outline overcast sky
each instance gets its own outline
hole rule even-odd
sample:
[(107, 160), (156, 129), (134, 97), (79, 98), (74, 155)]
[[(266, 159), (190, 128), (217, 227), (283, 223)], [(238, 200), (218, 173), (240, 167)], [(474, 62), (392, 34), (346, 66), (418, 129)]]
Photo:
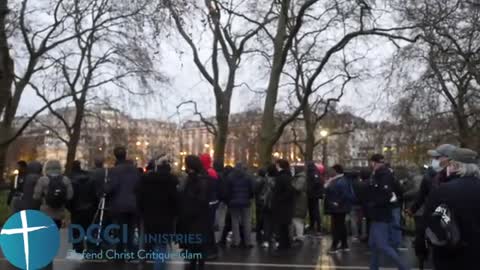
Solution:
[[(118, 108), (137, 118), (155, 118), (165, 120), (178, 121), (182, 119), (194, 118), (191, 112), (186, 106), (178, 117), (176, 106), (183, 101), (194, 100), (198, 102), (200, 111), (207, 115), (214, 115), (214, 97), (210, 85), (204, 81), (198, 70), (193, 63), (190, 49), (180, 37), (172, 35), (161, 42), (161, 61), (156, 62), (156, 68), (166, 74), (170, 81), (168, 84), (155, 85), (156, 92), (153, 96), (141, 97), (122, 94), (115, 102)], [(381, 93), (385, 83), (380, 74), (385, 71), (385, 65), (395, 50), (392, 44), (381, 38), (370, 38), (352, 42), (349, 46), (349, 50), (369, 51), (359, 63), (363, 69), (369, 69), (370, 76), (365, 76), (351, 83), (348, 87), (345, 95), (339, 104), (340, 107), (348, 107), (358, 115), (373, 120), (379, 120), (388, 117), (388, 104), (385, 93)], [(244, 63), (239, 72), (237, 83), (246, 83), (256, 91), (261, 91), (267, 87), (268, 77), (268, 72), (266, 68), (258, 64), (254, 58), (243, 59)], [(263, 96), (249, 91), (246, 87), (242, 86), (236, 89), (232, 102), (232, 112), (241, 112), (253, 107), (258, 108), (263, 106)], [(25, 93), (22, 99), (18, 115), (30, 114), (43, 105), (42, 101), (36, 97), (33, 91), (29, 89)], [(206, 62), (210, 54), (207, 47), (200, 50), (200, 57)], [(203, 38), (200, 42), (211, 44)], [(376, 103), (376, 110), (371, 109)], [(282, 102), (279, 107), (285, 106)], [(326, 74), (324, 79), (329, 79)]]

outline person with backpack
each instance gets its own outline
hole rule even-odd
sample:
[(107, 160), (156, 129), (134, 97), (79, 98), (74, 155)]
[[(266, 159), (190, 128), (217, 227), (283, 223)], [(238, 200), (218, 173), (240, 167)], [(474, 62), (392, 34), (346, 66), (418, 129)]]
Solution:
[(333, 238), (332, 245), (329, 251), (330, 254), (334, 254), (340, 251), (350, 251), (347, 238), (348, 238), (346, 222), (346, 215), (351, 211), (352, 203), (354, 199), (353, 189), (351, 185), (344, 175), (344, 170), (342, 166), (337, 164), (332, 167), (332, 176), (325, 184), (325, 213), (329, 214), (332, 218), (331, 227)]
[(307, 162), (307, 190), (308, 204), (309, 226), (309, 231), (313, 234), (321, 234), (321, 220), (320, 209), (319, 205), (320, 201), (323, 197), (324, 191), (324, 185), (322, 176), (316, 165), (313, 161)]
[(478, 268), (478, 257), (480, 246), (480, 172), (478, 156), (477, 152), (463, 148), (456, 148), (449, 157), (449, 161), (446, 169), (448, 181), (432, 191), (427, 200), (424, 211), (424, 218), (426, 225), (426, 236), (432, 248), (434, 270), (448, 270), (452, 269), (459, 270), (469, 270)]
[(406, 214), (410, 216), (414, 216), (415, 222), (415, 232), (414, 249), (421, 267), (429, 256), (429, 252), (426, 240), (425, 231), (424, 209), (425, 203), (433, 190), (437, 188), (443, 183), (447, 182), (446, 171), (447, 165), (448, 167), (450, 157), (457, 147), (449, 144), (444, 144), (437, 147), (436, 149), (428, 151), (428, 155), (432, 158), (431, 165), (427, 170), (421, 181), (419, 190), (411, 206), (406, 210)]
[[(82, 227), (85, 232), (92, 223), (96, 211), (98, 200), (96, 193), (96, 186), (93, 180), (91, 179), (89, 174), (81, 168), (81, 162), (77, 160), (72, 163), (72, 169), (68, 179), (71, 179), (74, 195), (72, 199), (67, 206), (71, 214), (71, 223)], [(73, 249), (67, 254), (67, 259), (80, 260), (83, 258), (83, 252), (86, 246), (88, 249), (92, 248), (91, 244), (87, 241), (80, 241), (77, 243), (73, 244)], [(77, 230), (73, 230), (73, 238), (78, 239), (80, 232)]]
[(41, 201), (41, 205), (40, 210), (50, 217), (55, 223), (59, 229), (62, 227), (63, 219), (64, 221), (66, 207), (69, 201), (73, 198), (74, 194), (72, 183), (68, 177), (63, 176), (61, 163), (57, 160), (48, 160), (44, 167), (44, 176), (39, 179), (34, 189), (33, 199)]
[(238, 163), (228, 177), (229, 193), (228, 205), (232, 220), (233, 243), (232, 247), (241, 247), (240, 242), (240, 224), (243, 228), (243, 232), (245, 239), (245, 248), (252, 248), (253, 246), (251, 242), (251, 200), (254, 196), (254, 181), (242, 163)]
[(372, 178), (368, 188), (368, 194), (365, 202), (370, 220), (369, 245), (371, 250), (370, 267), (371, 270), (379, 270), (380, 255), (385, 255), (391, 259), (400, 270), (409, 270), (408, 266), (403, 262), (397, 251), (393, 248), (389, 239), (389, 225), (393, 218), (392, 213), (392, 202), (394, 202), (394, 177), (391, 171), (385, 165), (385, 159), (383, 155), (379, 154), (374, 154), (370, 159), (371, 166), (373, 170)]
[(109, 207), (113, 223), (121, 226), (123, 231), (124, 225), (126, 225), (127, 232), (121, 231), (116, 233), (119, 235), (127, 235), (127, 241), (122, 241), (116, 248), (121, 252), (127, 251), (128, 252), (133, 251), (135, 247), (134, 241), (135, 235), (135, 230), (138, 225), (138, 223), (136, 189), (140, 178), (140, 173), (132, 162), (127, 159), (127, 150), (123, 147), (116, 147), (114, 150), (116, 161), (115, 167), (109, 170), (109, 180), (106, 185), (105, 193), (110, 197), (110, 203)]

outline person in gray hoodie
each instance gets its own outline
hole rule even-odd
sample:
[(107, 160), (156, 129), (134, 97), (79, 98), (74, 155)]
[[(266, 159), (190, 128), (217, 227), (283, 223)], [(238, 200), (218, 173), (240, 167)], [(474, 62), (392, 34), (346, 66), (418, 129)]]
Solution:
[[(73, 198), (73, 189), (72, 184), (69, 178), (62, 176), (62, 168), (61, 163), (57, 160), (50, 160), (45, 163), (44, 169), (44, 176), (38, 179), (34, 189), (33, 200), (41, 200), (41, 205), (40, 210), (52, 218), (58, 227), (61, 228), (65, 215), (66, 203)], [(51, 188), (50, 183), (55, 180), (61, 178), (65, 195), (64, 196), (65, 204), (58, 206), (53, 206), (47, 202), (49, 195), (49, 191)]]
[(26, 175), (23, 189), (24, 193), (21, 205), (23, 210), (40, 210), (41, 201), (34, 199), (34, 190), (36, 185), (38, 181), (42, 176), (42, 164), (37, 161), (32, 161), (28, 163), (27, 169), (27, 173)]

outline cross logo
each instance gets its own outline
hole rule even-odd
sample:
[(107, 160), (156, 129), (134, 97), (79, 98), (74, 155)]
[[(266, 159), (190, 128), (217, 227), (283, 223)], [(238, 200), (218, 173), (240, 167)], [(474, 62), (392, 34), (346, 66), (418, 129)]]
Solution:
[(26, 270), (42, 268), (52, 262), (58, 250), (60, 242), (60, 238), (58, 230), (54, 222), (48, 217), (41, 212), (30, 210), (26, 210), (12, 215), (5, 224), (0, 233), (0, 245), (5, 256), (8, 261), (18, 268)]

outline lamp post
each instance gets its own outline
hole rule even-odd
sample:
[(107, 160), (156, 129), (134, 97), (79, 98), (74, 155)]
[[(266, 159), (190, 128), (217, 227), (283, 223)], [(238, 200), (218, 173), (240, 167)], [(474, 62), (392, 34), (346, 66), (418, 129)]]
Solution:
[(322, 162), (324, 166), (327, 166), (327, 154), (328, 138), (329, 132), (326, 130), (321, 130), (320, 133), (320, 137), (321, 135), (323, 142), (322, 147)]

